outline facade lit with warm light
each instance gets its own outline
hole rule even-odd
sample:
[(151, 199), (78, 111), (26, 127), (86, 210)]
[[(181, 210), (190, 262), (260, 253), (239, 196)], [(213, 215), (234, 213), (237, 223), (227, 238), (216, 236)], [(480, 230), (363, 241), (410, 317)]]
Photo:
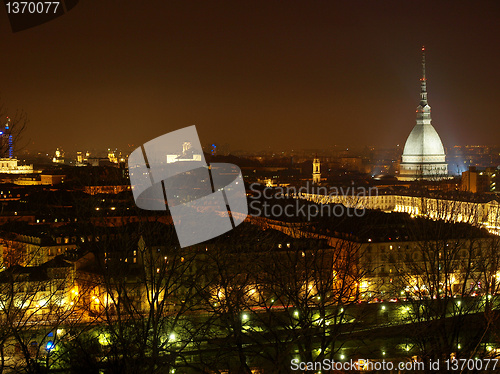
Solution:
[(33, 165), (18, 165), (19, 161), (15, 158), (0, 158), (0, 173), (11, 174), (30, 174), (34, 173)]
[(296, 197), (320, 204), (343, 204), (344, 206), (362, 209), (370, 209), (381, 210), (387, 212), (400, 212), (407, 213), (413, 216), (419, 216), (429, 218), (435, 220), (443, 220), (451, 222), (463, 222), (481, 226), (486, 228), (493, 233), (500, 234), (500, 205), (495, 199), (487, 202), (464, 201), (448, 199), (400, 195), (368, 195), (360, 196), (331, 194), (331, 195), (300, 193)]

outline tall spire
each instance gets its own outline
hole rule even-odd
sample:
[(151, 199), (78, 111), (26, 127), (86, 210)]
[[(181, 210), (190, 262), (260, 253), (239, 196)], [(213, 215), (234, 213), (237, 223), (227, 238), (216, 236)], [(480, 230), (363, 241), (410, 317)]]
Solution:
[(420, 104), (423, 107), (428, 104), (427, 101), (427, 91), (426, 82), (425, 61), (425, 46), (422, 46), (422, 78), (420, 79), (421, 83)]

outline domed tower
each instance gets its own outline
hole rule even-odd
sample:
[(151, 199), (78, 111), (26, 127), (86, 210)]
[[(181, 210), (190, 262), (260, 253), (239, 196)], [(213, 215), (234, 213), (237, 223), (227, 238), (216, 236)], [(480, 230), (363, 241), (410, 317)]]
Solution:
[(428, 104), (427, 99), (427, 93), (425, 69), (425, 47), (422, 47), (422, 73), (421, 84), (420, 103), (416, 111), (416, 123), (407, 140), (403, 152), (398, 179), (408, 181), (420, 179), (433, 180), (440, 180), (448, 177), (445, 151), (440, 137), (431, 123), (431, 108)]

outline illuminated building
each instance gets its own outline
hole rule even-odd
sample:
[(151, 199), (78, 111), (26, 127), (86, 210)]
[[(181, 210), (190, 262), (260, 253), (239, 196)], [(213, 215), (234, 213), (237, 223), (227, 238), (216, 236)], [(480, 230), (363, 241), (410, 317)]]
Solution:
[(29, 174), (34, 173), (33, 166), (34, 165), (18, 165), (18, 160), (14, 158), (1, 158), (0, 161), (0, 173), (11, 174)]
[(118, 163), (118, 159), (115, 151), (110, 151), (112, 150), (108, 149), (108, 158), (111, 163)]
[(13, 138), (11, 130), (11, 124), (10, 126), (11, 119), (7, 116), (7, 121), (3, 127), (0, 131), (0, 148), (2, 155), (2, 157), (7, 158), (13, 158)]
[(88, 163), (90, 156), (90, 152), (85, 152), (85, 155), (82, 151), (78, 151), (77, 153), (76, 166), (86, 166)]
[(59, 307), (70, 309), (78, 297), (78, 286), (75, 285), (75, 273), (74, 264), (62, 258), (62, 256), (58, 256), (40, 265), (28, 266), (16, 265), (11, 267), (0, 273), (0, 287), (4, 293), (9, 292), (11, 286), (17, 291), (12, 294), (12, 302), (18, 310), (24, 310), (31, 315), (43, 315), (56, 305)]
[[(476, 230), (473, 238), (467, 239), (457, 237), (439, 241), (429, 241), (429, 239), (414, 240), (390, 238), (385, 238), (381, 240), (371, 240), (360, 244), (362, 256), (359, 266), (366, 271), (360, 286), (360, 290), (366, 298), (371, 291), (375, 294), (384, 293), (393, 297), (400, 297), (406, 294), (416, 294), (425, 290), (430, 282), (424, 271), (416, 274), (416, 269), (423, 269), (430, 266), (430, 260), (424, 255), (429, 251), (433, 250), (437, 252), (438, 256), (442, 256), (445, 248), (457, 254), (456, 258), (450, 260), (450, 268), (454, 269), (453, 274), (447, 278), (448, 291), (454, 295), (460, 295), (463, 279), (467, 278), (485, 281), (483, 273), (475, 272), (472, 276), (459, 266), (463, 258), (471, 257), (481, 248), (488, 247), (494, 239)], [(394, 294), (395, 286), (391, 281), (398, 278), (403, 273), (406, 281), (399, 294)]]
[(55, 154), (52, 161), (54, 162), (52, 163), (64, 163), (64, 156), (65, 154), (63, 150), (59, 148), (57, 148), (55, 152)]
[(202, 160), (202, 155), (200, 150), (200, 153), (195, 153), (190, 142), (184, 142), (183, 145), (183, 149), (181, 154), (168, 154), (167, 157), (167, 163), (170, 163), (186, 161), (190, 162), (191, 161), (198, 161), (198, 162)]
[(116, 164), (120, 163), (125, 162), (125, 158), (122, 156), (122, 152), (117, 151), (119, 150), (111, 151), (109, 148), (108, 150), (108, 158), (111, 163), (115, 163)]
[(64, 181), (65, 175), (49, 174), (42, 174), (41, 177), (41, 184), (44, 185), (54, 185), (62, 183), (64, 183)]
[(124, 191), (131, 191), (131, 187), (129, 183), (125, 185), (95, 185), (85, 186), (84, 188), (84, 192), (91, 195), (100, 194), (116, 194), (120, 193)]
[(14, 158), (13, 149), (13, 140), (11, 124), (10, 125), (11, 120), (8, 116), (7, 121), (4, 126), (0, 128), (0, 156), (3, 158), (0, 158), (0, 173), (11, 174), (26, 174), (33, 173), (33, 165), (18, 165), (18, 160)]
[(16, 232), (2, 233), (0, 236), (0, 253), (2, 257), (2, 263), (8, 266), (18, 265), (25, 266), (37, 266), (47, 262), (69, 250), (76, 250), (78, 241), (76, 236), (64, 235), (53, 237), (37, 231), (39, 229), (27, 227), (29, 228)]
[(267, 187), (277, 187), (278, 185), (277, 183), (270, 178), (263, 178), (261, 179), (257, 179), (257, 182), (266, 186)]
[(313, 162), (313, 176), (312, 174), (313, 180), (313, 184), (320, 184), (321, 182), (320, 162), (320, 161), (317, 155)]
[(500, 234), (500, 203), (492, 197), (482, 201), (468, 201), (420, 196), (396, 195), (386, 195), (372, 194), (368, 191), (365, 195), (343, 195), (335, 193), (324, 194), (310, 193), (296, 193), (295, 198), (304, 199), (319, 204), (341, 204), (347, 207), (362, 209), (368, 209), (381, 210), (387, 212), (401, 212), (410, 214), (413, 217), (423, 217), (435, 220), (443, 220), (449, 222), (462, 222), (483, 227), (492, 233)]
[(462, 173), (461, 190), (476, 193), (493, 192), (497, 191), (497, 182), (500, 182), (500, 171), (496, 168), (492, 167), (486, 168), (481, 168), (481, 169), (471, 166), (468, 170)]
[(420, 103), (416, 111), (416, 123), (407, 140), (403, 152), (398, 179), (405, 181), (424, 179), (438, 180), (448, 177), (448, 170), (444, 148), (440, 138), (437, 132), (431, 123), (431, 108), (428, 103), (427, 98), (427, 94), (425, 66), (425, 48), (422, 46), (422, 73), (421, 84)]

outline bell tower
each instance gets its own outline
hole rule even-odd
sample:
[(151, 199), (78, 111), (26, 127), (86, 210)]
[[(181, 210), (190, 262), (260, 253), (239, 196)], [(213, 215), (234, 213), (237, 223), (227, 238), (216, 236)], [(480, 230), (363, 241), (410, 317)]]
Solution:
[(315, 156), (313, 163), (313, 172), (312, 176), (313, 178), (312, 183), (315, 184), (320, 184), (321, 182), (320, 162), (320, 161), (317, 155)]

